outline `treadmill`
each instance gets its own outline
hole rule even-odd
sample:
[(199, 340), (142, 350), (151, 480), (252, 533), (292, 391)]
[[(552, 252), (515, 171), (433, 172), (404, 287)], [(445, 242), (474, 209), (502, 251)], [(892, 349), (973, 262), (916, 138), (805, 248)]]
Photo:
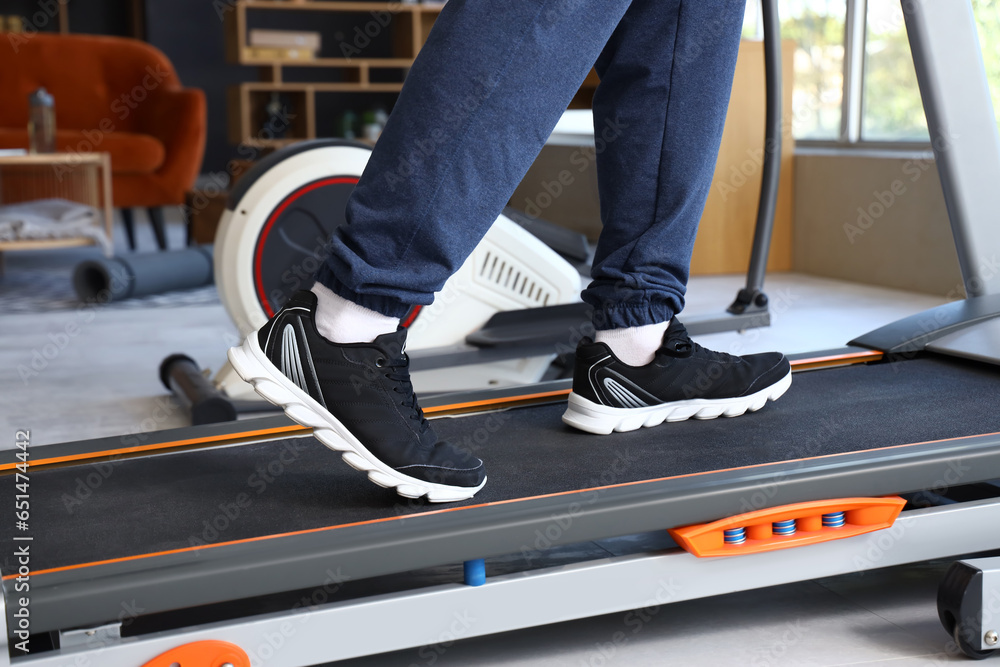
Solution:
[[(421, 402), (441, 435), (477, 452), (490, 466), (490, 482), (474, 499), (441, 507), (407, 499), (370, 484), (302, 428), (275, 417), (5, 451), (0, 456), (0, 484), (9, 498), (31, 496), (24, 506), (9, 502), (0, 529), (9, 547), (0, 559), (7, 647), (0, 651), (0, 666), (202, 667), (298, 667), (631, 609), (898, 564), (1000, 550), (1000, 343), (1000, 280), (975, 260), (1000, 248), (1000, 229), (990, 217), (1000, 206), (1000, 150), (969, 4), (944, 0), (903, 3), (932, 140), (949, 128), (964, 128), (936, 156), (969, 297), (865, 334), (842, 349), (794, 357), (794, 385), (780, 402), (736, 420), (684, 422), (600, 438), (561, 425), (568, 381), (434, 397)], [(955, 564), (942, 585), (938, 608), (945, 626), (968, 656), (984, 657), (996, 650), (997, 620), (980, 612), (1000, 596), (1000, 558), (977, 558)], [(773, 2), (763, 3), (771, 39), (778, 33)], [(949, 73), (979, 71), (974, 82)]]

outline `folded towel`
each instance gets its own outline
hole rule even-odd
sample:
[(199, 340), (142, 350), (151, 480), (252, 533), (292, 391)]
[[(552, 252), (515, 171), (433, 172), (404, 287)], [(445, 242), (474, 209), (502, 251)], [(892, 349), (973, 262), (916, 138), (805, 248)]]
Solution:
[(110, 241), (103, 226), (101, 212), (94, 207), (61, 199), (43, 199), (16, 204), (0, 206), (0, 241), (52, 239), (76, 237), (90, 238), (103, 249), (106, 254), (110, 254), (112, 249)]

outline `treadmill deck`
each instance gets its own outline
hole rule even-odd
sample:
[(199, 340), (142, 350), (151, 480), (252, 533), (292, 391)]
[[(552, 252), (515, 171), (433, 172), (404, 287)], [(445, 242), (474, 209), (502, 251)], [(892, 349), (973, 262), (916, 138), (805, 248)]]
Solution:
[[(311, 437), (295, 438), (45, 470), (32, 473), (33, 573), (60, 568), (338, 526), (404, 521), (411, 514), (453, 512), (459, 509), (646, 481), (945, 439), (1000, 432), (1000, 370), (948, 359), (928, 358), (899, 363), (855, 366), (797, 374), (787, 395), (759, 412), (737, 418), (684, 422), (610, 436), (595, 436), (575, 431), (561, 423), (562, 404), (435, 420), (438, 434), (471, 449), (486, 461), (490, 481), (476, 497), (463, 503), (432, 505), (404, 499), (373, 485)], [(11, 517), (2, 524), (3, 539), (12, 540), (15, 520)], [(0, 479), (9, 498), (15, 494), (13, 474)], [(4, 573), (17, 570), (11, 555), (2, 556)], [(664, 516), (663, 527), (675, 525)]]

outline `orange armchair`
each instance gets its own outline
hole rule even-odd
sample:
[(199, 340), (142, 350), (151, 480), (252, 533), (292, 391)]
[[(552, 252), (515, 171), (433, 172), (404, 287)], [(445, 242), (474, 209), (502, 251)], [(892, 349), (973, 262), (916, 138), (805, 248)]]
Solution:
[(0, 39), (0, 87), (5, 101), (0, 106), (0, 148), (28, 148), (28, 95), (43, 85), (55, 99), (58, 150), (72, 152), (108, 152), (111, 157), (114, 206), (122, 208), (130, 245), (134, 247), (131, 207), (147, 207), (161, 248), (165, 246), (161, 205), (182, 205), (200, 170), (206, 140), (206, 102), (201, 90), (183, 88), (169, 60), (161, 51), (139, 40), (87, 35), (11, 34)]

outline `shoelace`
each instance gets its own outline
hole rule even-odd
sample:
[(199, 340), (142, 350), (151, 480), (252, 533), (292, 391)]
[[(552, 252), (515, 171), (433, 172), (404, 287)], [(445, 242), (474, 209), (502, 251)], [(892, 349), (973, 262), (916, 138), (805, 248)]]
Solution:
[(727, 353), (710, 350), (691, 340), (685, 328), (681, 325), (669, 333), (669, 334), (663, 342), (661, 349), (666, 349), (680, 353), (686, 353), (690, 351), (694, 354), (700, 354), (714, 360), (727, 361), (734, 358)]
[(429, 423), (424, 416), (422, 410), (417, 403), (417, 398), (413, 389), (408, 370), (409, 359), (405, 353), (401, 356), (386, 361), (384, 368), (388, 370), (384, 376), (398, 384), (393, 388), (393, 392), (402, 394), (401, 405), (410, 408), (413, 413), (409, 419), (419, 420), (421, 434), (429, 428)]

